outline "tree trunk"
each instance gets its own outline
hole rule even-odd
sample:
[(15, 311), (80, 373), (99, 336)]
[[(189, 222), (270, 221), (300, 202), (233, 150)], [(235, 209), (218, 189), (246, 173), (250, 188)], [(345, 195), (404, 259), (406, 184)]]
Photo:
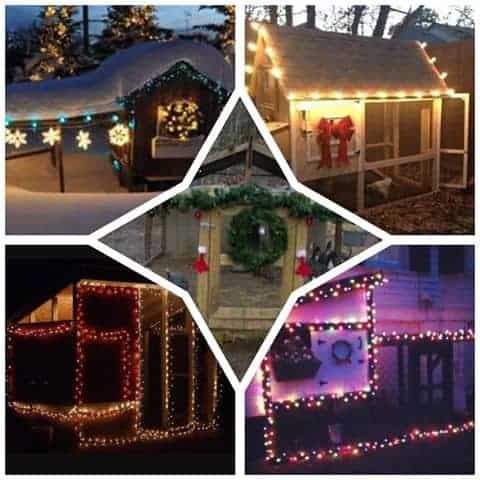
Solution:
[(391, 7), (388, 5), (382, 5), (381, 4), (379, 13), (375, 27), (373, 32), (373, 36), (376, 37), (383, 37), (388, 19)]
[(335, 246), (334, 244), (335, 253), (338, 257), (342, 254), (343, 246), (343, 222), (342, 218), (337, 218), (335, 222)]
[(291, 6), (285, 6), (286, 24), (288, 26), (293, 26), (293, 6), (289, 5)]
[(87, 56), (88, 55), (89, 51), (89, 7), (87, 6), (82, 6), (82, 14), (83, 36), (83, 46), (84, 52)]
[(357, 5), (353, 7), (354, 14), (354, 18), (352, 24), (351, 31), (352, 35), (358, 35), (358, 32), (361, 20), (366, 8), (366, 5)]
[(278, 24), (278, 6), (270, 6), (268, 7), (269, 13), (270, 23), (275, 24), (275, 25)]
[(405, 17), (403, 21), (395, 30), (393, 37), (397, 36), (403, 29), (406, 29), (412, 25), (418, 20), (421, 15), (423, 11), (423, 5), (421, 5), (412, 12), (409, 12)]
[(316, 14), (316, 12), (315, 5), (307, 5), (307, 27), (310, 28), (315, 28)]

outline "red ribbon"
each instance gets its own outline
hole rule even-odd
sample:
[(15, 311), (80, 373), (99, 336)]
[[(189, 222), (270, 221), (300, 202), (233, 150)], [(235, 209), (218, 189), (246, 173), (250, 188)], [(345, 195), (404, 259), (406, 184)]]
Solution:
[(203, 253), (199, 253), (199, 255), (198, 259), (194, 262), (193, 267), (196, 272), (200, 274), (204, 272), (209, 271), (209, 267), (205, 260), (205, 254)]
[(339, 144), (338, 151), (337, 161), (340, 166), (349, 164), (348, 157), (348, 143), (351, 139), (354, 132), (353, 123), (350, 116), (346, 116), (335, 124), (333, 126), (332, 132), (333, 136), (339, 140)]
[(304, 277), (310, 277), (312, 274), (312, 270), (310, 266), (307, 263), (304, 256), (300, 256), (302, 257), (299, 257), (299, 264), (295, 272), (297, 276), (298, 275)]
[(317, 140), (320, 145), (321, 155), (321, 159), (318, 168), (327, 167), (332, 169), (332, 160), (330, 148), (330, 144), (332, 133), (332, 125), (331, 121), (325, 118), (322, 118), (317, 126), (319, 132)]
[(331, 139), (332, 136), (339, 140), (338, 153), (336, 161), (341, 167), (349, 164), (348, 157), (348, 143), (352, 138), (354, 131), (354, 126), (350, 116), (346, 116), (336, 123), (326, 118), (321, 119), (317, 126), (319, 133), (317, 139), (320, 146), (321, 154), (321, 159), (318, 168), (326, 167), (331, 168), (333, 167), (330, 145)]

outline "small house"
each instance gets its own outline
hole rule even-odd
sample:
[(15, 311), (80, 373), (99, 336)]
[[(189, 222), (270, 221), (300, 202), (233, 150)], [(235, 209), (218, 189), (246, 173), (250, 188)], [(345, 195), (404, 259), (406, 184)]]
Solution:
[(447, 72), (437, 70), (435, 57), (428, 55), (425, 44), (413, 41), (403, 41), (325, 32), (314, 28), (283, 26), (264, 23), (251, 23), (248, 34), (250, 38), (247, 47), (253, 54), (252, 64), (246, 66), (247, 81), (249, 92), (273, 136), (298, 179), (308, 186), (350, 209), (361, 210), (436, 191), (441, 185), (460, 188), (467, 187), (469, 94), (457, 93), (447, 85)]
[[(299, 298), (246, 392), (247, 438), (247, 454), (251, 460), (262, 455), (276, 463), (326, 460), (351, 457), (353, 447), (363, 454), (421, 439), (434, 439), (472, 430), (474, 401), (473, 248), (460, 246), (414, 246), (410, 247), (391, 247), (339, 277)], [(255, 435), (261, 425), (265, 426), (264, 452), (260, 451)]]
[(47, 426), (53, 433), (69, 431), (75, 445), (82, 448), (112, 447), (193, 435), (198, 431), (216, 431), (219, 373), (216, 361), (199, 332), (182, 300), (159, 287), (148, 284), (92, 280), (82, 280), (66, 286), (11, 323), (7, 332), (7, 400), (9, 410), (33, 426)]
[[(145, 42), (114, 54), (93, 71), (71, 78), (8, 85), (6, 97), (7, 134), (7, 143), (13, 147), (22, 147), (34, 137), (43, 138), (49, 147), (62, 150), (63, 129), (75, 130), (78, 147), (84, 150), (98, 147), (98, 129), (103, 132), (104, 141), (111, 145), (112, 166), (118, 173), (121, 183), (130, 190), (152, 190), (165, 188), (182, 180), (233, 89), (233, 71), (220, 52), (208, 45), (186, 40), (175, 40), (166, 42)], [(21, 143), (8, 141), (18, 130), (19, 134), (27, 133)]]

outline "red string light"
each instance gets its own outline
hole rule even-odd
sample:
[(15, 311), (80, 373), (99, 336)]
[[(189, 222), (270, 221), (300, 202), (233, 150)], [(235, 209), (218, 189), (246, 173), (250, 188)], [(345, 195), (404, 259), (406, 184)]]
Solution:
[(393, 448), (403, 446), (409, 443), (430, 440), (435, 440), (473, 431), (474, 427), (474, 420), (468, 420), (460, 424), (449, 424), (441, 428), (437, 428), (429, 430), (423, 430), (415, 428), (401, 435), (387, 436), (380, 440), (363, 441), (350, 444), (346, 444), (326, 449), (300, 450), (294, 453), (283, 452), (278, 455), (270, 456), (266, 459), (276, 464), (288, 463), (293, 464), (313, 462), (317, 462), (356, 457), (389, 448)]
[[(71, 322), (58, 322), (58, 325), (24, 324), (12, 326), (8, 331), (9, 372), (10, 381), (13, 377), (12, 351), (14, 338), (22, 337), (52, 339), (61, 335), (76, 334), (75, 405), (68, 407), (56, 407), (47, 405), (27, 404), (10, 400), (9, 405), (16, 414), (30, 418), (40, 418), (72, 426), (77, 435), (80, 448), (93, 448), (119, 446), (139, 442), (148, 442), (191, 435), (194, 431), (213, 431), (218, 428), (217, 409), (219, 398), (221, 394), (218, 382), (218, 373), (216, 365), (212, 388), (212, 414), (209, 421), (200, 421), (197, 402), (198, 391), (197, 373), (200, 366), (197, 361), (197, 328), (190, 318), (183, 327), (172, 326), (171, 317), (186, 311), (182, 300), (169, 295), (167, 291), (150, 285), (125, 286), (121, 284), (85, 280), (76, 285), (75, 301), (75, 320)], [(167, 360), (165, 366), (168, 395), (166, 401), (168, 420), (165, 428), (145, 428), (142, 424), (142, 408), (144, 391), (142, 375), (143, 356), (142, 347), (143, 336), (142, 327), (143, 298), (145, 294), (162, 297), (165, 313), (161, 335), (165, 335), (167, 350)], [(120, 348), (121, 392), (119, 400), (107, 406), (87, 403), (85, 396), (85, 347), (90, 344), (118, 344)], [(174, 406), (170, 399), (171, 391), (171, 373), (172, 367), (170, 338), (171, 332), (183, 333), (190, 328), (190, 343), (193, 361), (192, 368), (190, 408), (190, 421), (184, 425), (174, 425)], [(120, 297), (129, 299), (132, 305), (130, 322), (125, 328), (113, 329), (104, 329), (92, 324), (90, 320), (85, 318), (86, 301), (93, 297), (99, 297), (113, 301)], [(118, 417), (132, 412), (134, 420), (129, 433), (109, 436), (87, 434), (84, 425)]]

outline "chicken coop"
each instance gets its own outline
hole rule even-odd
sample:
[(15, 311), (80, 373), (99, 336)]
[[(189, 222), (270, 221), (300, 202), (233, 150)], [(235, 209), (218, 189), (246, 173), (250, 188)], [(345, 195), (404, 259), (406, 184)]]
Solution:
[(76, 445), (82, 448), (112, 447), (192, 435), (197, 431), (216, 431), (216, 415), (219, 391), (218, 368), (215, 359), (198, 331), (181, 299), (158, 287), (146, 284), (83, 280), (65, 288), (10, 326), (7, 333), (8, 355), (7, 396), (9, 409), (33, 425), (47, 425), (54, 431), (70, 431)]
[[(471, 311), (463, 311), (459, 305), (470, 300), (455, 298), (455, 314), (441, 316), (431, 311), (425, 316), (425, 307), (419, 306), (415, 289), (423, 288), (413, 281), (414, 274), (397, 271), (389, 281), (382, 271), (362, 268), (314, 289), (298, 299), (246, 392), (247, 437), (256, 438), (257, 432), (262, 432), (260, 442), (252, 441), (247, 456), (258, 459), (262, 453), (266, 460), (275, 464), (315, 462), (339, 459), (351, 460), (352, 456), (393, 448), (418, 440), (434, 440), (473, 431), (473, 397), (474, 331), (459, 317), (471, 318)], [(457, 296), (459, 291), (469, 290), (457, 277), (445, 281), (444, 297)], [(416, 315), (424, 315), (425, 322), (416, 322)]]
[(455, 91), (447, 86), (447, 72), (437, 71), (435, 58), (428, 55), (428, 46), (415, 42), (324, 32), (314, 28), (283, 26), (261, 23), (250, 23), (248, 49), (253, 62), (245, 67), (249, 92), (275, 140), (299, 180), (313, 189), (350, 209), (359, 211), (435, 192), (442, 186), (457, 188), (467, 188), (469, 96)]
[[(122, 186), (132, 191), (162, 189), (182, 180), (233, 89), (233, 69), (218, 50), (211, 46), (197, 42), (177, 39), (165, 42), (146, 42), (118, 52), (108, 58), (94, 70), (75, 77), (9, 85), (6, 95), (6, 121), (8, 129), (6, 138), (10, 158), (52, 151), (52, 163), (58, 170), (60, 190), (65, 190), (63, 153), (68, 132), (76, 142), (75, 148), (81, 151), (104, 152), (105, 144), (110, 151), (110, 160)], [(25, 152), (29, 145), (42, 144), (42, 149)]]

